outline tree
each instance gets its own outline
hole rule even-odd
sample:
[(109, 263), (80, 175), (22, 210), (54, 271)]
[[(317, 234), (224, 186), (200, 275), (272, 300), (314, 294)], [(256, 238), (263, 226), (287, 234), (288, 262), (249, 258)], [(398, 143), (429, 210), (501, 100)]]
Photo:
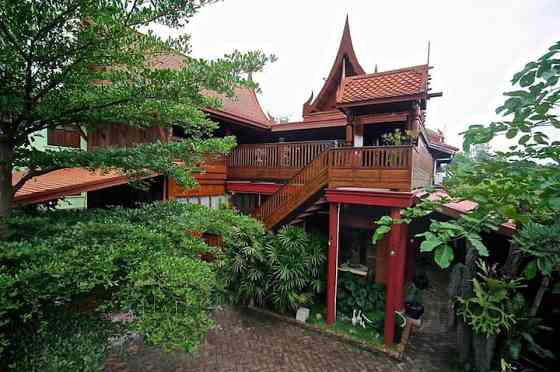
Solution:
[[(232, 138), (220, 139), (210, 138), (216, 125), (205, 116), (203, 108), (220, 106), (219, 100), (205, 96), (201, 92), (208, 90), (231, 95), (238, 84), (255, 87), (243, 78), (246, 66), (251, 66), (251, 72), (260, 70), (270, 59), (261, 52), (252, 52), (247, 55), (237, 52), (223, 58), (211, 61), (189, 57), (189, 36), (183, 33), (165, 40), (148, 30), (157, 24), (179, 31), (197, 11), (215, 0), (36, 0), (22, 1), (0, 0), (0, 220), (10, 215), (14, 193), (29, 179), (65, 167), (116, 169), (127, 175), (136, 176), (152, 172), (174, 177), (183, 185), (194, 184), (189, 172), (200, 163), (207, 152), (225, 152), (235, 144)], [(104, 149), (90, 152), (66, 150), (42, 152), (34, 149), (31, 142), (34, 134), (43, 129), (72, 126), (83, 135), (110, 123), (143, 128), (180, 126), (189, 137), (182, 142), (145, 144), (125, 149)], [(175, 56), (180, 62), (176, 69), (158, 68), (158, 60), (169, 55)], [(12, 187), (12, 170), (23, 167), (28, 173)]]
[[(519, 358), (520, 343), (514, 344), (511, 340), (525, 340), (527, 349), (538, 355), (548, 357), (553, 354), (535, 344), (533, 335), (539, 320), (535, 318), (544, 294), (551, 283), (554, 273), (560, 271), (560, 141), (550, 139), (549, 135), (558, 138), (560, 126), (559, 110), (560, 100), (560, 42), (556, 42), (540, 59), (529, 63), (513, 77), (512, 84), (519, 89), (505, 93), (506, 102), (496, 110), (504, 119), (485, 125), (472, 125), (464, 134), (464, 150), (467, 155), (473, 146), (482, 147), (498, 136), (504, 136), (515, 143), (506, 150), (471, 159), (462, 156), (457, 157), (450, 168), (450, 176), (443, 182), (449, 197), (435, 202), (427, 199), (416, 206), (405, 211), (400, 221), (385, 217), (378, 221), (379, 226), (374, 235), (374, 240), (378, 239), (396, 223), (408, 223), (414, 218), (427, 215), (448, 201), (472, 200), (478, 204), (477, 208), (454, 221), (444, 222), (432, 220), (428, 231), (418, 235), (425, 238), (420, 247), (421, 252), (433, 252), (435, 261), (445, 269), (453, 262), (455, 254), (452, 241), (465, 238), (468, 247), (466, 264), (456, 264), (454, 270), (467, 279), (455, 287), (464, 287), (458, 293), (456, 308), (465, 323), (473, 327), (476, 336), (484, 338), (485, 345), (477, 350), (475, 341), (475, 360), (479, 370), (487, 370), (491, 362), (497, 334), (507, 334), (505, 343), (510, 349), (506, 354), (513, 359)], [(482, 259), (474, 266), (474, 258), (488, 256), (492, 248), (482, 244), (481, 233), (496, 231), (502, 223), (514, 224), (516, 229), (508, 256), (498, 271), (488, 269)], [(493, 309), (501, 307), (502, 319), (511, 319), (510, 323), (493, 319), (486, 312), (474, 314), (468, 311), (470, 304), (480, 300), (494, 300)], [(519, 272), (526, 279), (541, 278), (541, 284), (530, 305), (526, 306), (527, 299), (517, 290)], [(493, 326), (492, 332), (481, 332), (480, 324)], [(509, 289), (495, 295), (498, 284)], [(492, 285), (481, 285), (484, 280)], [(481, 281), (475, 280), (477, 275)]]

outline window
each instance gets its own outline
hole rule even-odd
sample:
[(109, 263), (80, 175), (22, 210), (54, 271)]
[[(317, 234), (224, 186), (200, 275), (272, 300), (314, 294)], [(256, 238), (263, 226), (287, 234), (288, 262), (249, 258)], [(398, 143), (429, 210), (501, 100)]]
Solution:
[(218, 196), (205, 196), (183, 197), (178, 197), (176, 200), (181, 203), (190, 204), (196, 204), (203, 205), (209, 207), (213, 209), (217, 209), (223, 204), (227, 204), (227, 198), (223, 195)]
[(80, 148), (80, 133), (76, 130), (72, 128), (64, 127), (59, 128), (47, 128), (47, 144), (51, 146), (57, 146), (75, 148)]

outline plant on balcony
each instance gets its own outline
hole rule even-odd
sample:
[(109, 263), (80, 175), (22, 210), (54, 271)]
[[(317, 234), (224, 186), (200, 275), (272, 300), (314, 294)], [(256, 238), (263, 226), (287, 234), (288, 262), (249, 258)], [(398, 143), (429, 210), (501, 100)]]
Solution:
[(385, 145), (392, 146), (397, 146), (406, 145), (414, 143), (418, 137), (417, 133), (411, 130), (407, 130), (403, 131), (399, 129), (395, 129), (395, 130), (382, 135), (383, 140)]

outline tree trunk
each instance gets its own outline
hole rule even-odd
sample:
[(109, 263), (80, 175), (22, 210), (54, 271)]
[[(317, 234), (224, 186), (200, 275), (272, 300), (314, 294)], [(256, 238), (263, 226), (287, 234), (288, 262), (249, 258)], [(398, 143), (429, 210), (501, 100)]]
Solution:
[(0, 239), (6, 236), (8, 232), (7, 229), (6, 218), (10, 215), (12, 208), (13, 195), (12, 176), (12, 167), (14, 148), (8, 143), (0, 142)]
[(484, 335), (480, 335), (475, 333), (473, 336), (473, 346), (475, 353), (474, 364), (476, 372), (486, 372), (490, 371), (491, 366), (493, 358), (497, 340), (496, 336), (492, 336), (488, 337)]
[(541, 303), (545, 293), (549, 285), (549, 278), (545, 276), (542, 280), (539, 288), (532, 305), (530, 311), (529, 315), (532, 317), (536, 316)]

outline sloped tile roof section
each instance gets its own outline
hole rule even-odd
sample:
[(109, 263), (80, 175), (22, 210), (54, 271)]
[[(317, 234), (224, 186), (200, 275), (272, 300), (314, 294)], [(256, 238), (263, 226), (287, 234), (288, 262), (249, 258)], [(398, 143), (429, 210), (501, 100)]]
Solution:
[[(239, 120), (247, 124), (252, 124), (266, 128), (268, 127), (269, 121), (260, 104), (254, 90), (243, 87), (235, 88), (234, 97), (230, 97), (207, 90), (203, 91), (204, 95), (220, 98), (223, 105), (221, 109), (208, 109), (204, 111), (216, 115), (222, 114), (226, 117), (233, 120)], [(180, 54), (169, 53), (150, 58), (149, 62), (155, 69), (180, 69), (187, 58)]]
[(223, 113), (224, 114), (232, 119), (237, 119), (258, 125), (267, 128), (271, 124), (269, 119), (263, 110), (258, 100), (258, 98), (254, 90), (243, 87), (235, 88), (234, 97), (228, 97), (224, 95), (209, 91), (204, 92), (206, 95), (219, 98), (222, 102), (222, 107), (219, 109), (207, 109), (206, 112), (217, 114)]
[(337, 95), (337, 105), (341, 106), (350, 105), (356, 103), (366, 103), (396, 98), (404, 98), (427, 94), (428, 86), (428, 64), (400, 69), (370, 74), (347, 77), (343, 80)]
[(336, 93), (342, 79), (343, 68), (347, 76), (356, 75), (362, 75), (366, 73), (361, 66), (354, 50), (350, 30), (349, 21), (347, 15), (343, 32), (337, 53), (329, 74), (324, 83), (317, 97), (313, 100), (313, 94), (303, 105), (303, 114), (304, 118), (310, 114), (317, 112), (326, 111), (334, 109), (336, 104)]
[(451, 154), (453, 154), (459, 150), (459, 149), (449, 144), (445, 143), (444, 137), (442, 133), (425, 127), (426, 132), (429, 142), (429, 146), (437, 150)]
[[(129, 183), (129, 178), (116, 172), (105, 172), (97, 171), (93, 172), (83, 168), (68, 168), (55, 171), (39, 176), (33, 178), (25, 183), (21, 189), (17, 192), (14, 199), (14, 203), (19, 204), (25, 204), (42, 202), (59, 198), (65, 196), (91, 191), (124, 184)], [(15, 184), (25, 175), (25, 172), (15, 172), (12, 177), (12, 183)]]

